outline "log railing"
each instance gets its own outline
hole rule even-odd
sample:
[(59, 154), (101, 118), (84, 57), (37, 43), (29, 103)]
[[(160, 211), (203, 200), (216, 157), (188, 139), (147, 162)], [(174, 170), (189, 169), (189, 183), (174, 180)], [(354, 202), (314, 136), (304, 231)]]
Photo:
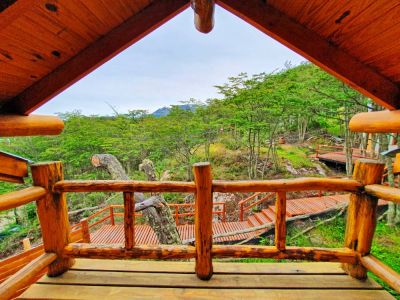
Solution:
[[(398, 194), (390, 189), (378, 190), (382, 188), (378, 185), (383, 172), (384, 166), (376, 161), (360, 160), (356, 162), (353, 179), (323, 178), (304, 178), (277, 180), (251, 181), (212, 181), (210, 165), (206, 163), (194, 165), (195, 182), (153, 182), (131, 181), (63, 181), (61, 163), (52, 163), (33, 166), (32, 171), (34, 183), (47, 191), (37, 202), (45, 252), (55, 254), (57, 258), (44, 260), (48, 265), (48, 276), (56, 276), (68, 270), (72, 264), (75, 257), (98, 258), (124, 258), (167, 259), (196, 258), (196, 272), (199, 278), (207, 280), (212, 276), (212, 257), (243, 257), (289, 259), (299, 259), (313, 261), (340, 261), (347, 273), (356, 278), (365, 279), (367, 269), (373, 271), (398, 290), (399, 275), (370, 256), (371, 245), (376, 223), (377, 195), (389, 201), (398, 201)], [(335, 249), (286, 246), (286, 193), (306, 190), (337, 191), (346, 191), (351, 193), (349, 204), (344, 247)], [(275, 246), (223, 245), (212, 245), (212, 192), (228, 193), (235, 192), (274, 192), (276, 197)], [(163, 245), (155, 246), (134, 244), (134, 193), (135, 192), (178, 192), (195, 194), (195, 245)], [(125, 219), (125, 245), (103, 245), (87, 243), (71, 243), (68, 237), (69, 227), (64, 195), (68, 192), (102, 192), (120, 192), (124, 194)], [(19, 281), (14, 278), (12, 285)], [(1, 285), (0, 292), (4, 290), (4, 285)]]
[[(271, 199), (274, 195), (274, 193), (270, 193), (261, 197), (262, 194), (261, 192), (257, 192), (259, 193), (255, 193), (249, 197), (241, 200), (240, 202), (239, 200), (239, 217), (240, 221), (244, 221), (244, 216), (247, 211), (252, 209), (258, 205), (262, 203)], [(257, 199), (257, 197), (260, 197), (260, 199)]]
[[(104, 223), (109, 219), (111, 225), (116, 225), (115, 217), (125, 217), (124, 205), (113, 204), (115, 205), (109, 205), (102, 208), (93, 214), (81, 220), (77, 223), (71, 226), (71, 230), (74, 230), (80, 228), (82, 229), (83, 238), (84, 242), (90, 242), (90, 229), (96, 226)], [(171, 203), (167, 205), (171, 208), (173, 216), (177, 225), (182, 224), (180, 219), (187, 217), (191, 217), (195, 216), (195, 203), (185, 203), (179, 204), (175, 203)], [(220, 217), (222, 222), (226, 222), (226, 204), (223, 202), (213, 202), (213, 209), (212, 214)], [(135, 218), (144, 216), (139, 212), (134, 212), (134, 216)], [(179, 208), (190, 209), (190, 211), (185, 210), (183, 213)], [(122, 210), (122, 212), (116, 212), (116, 210)]]

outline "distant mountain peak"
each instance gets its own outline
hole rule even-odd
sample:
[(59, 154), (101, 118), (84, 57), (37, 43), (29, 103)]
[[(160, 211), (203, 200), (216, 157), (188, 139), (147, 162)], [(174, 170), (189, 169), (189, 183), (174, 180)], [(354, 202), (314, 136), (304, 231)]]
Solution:
[[(163, 117), (167, 116), (170, 112), (171, 110), (171, 106), (169, 107), (163, 107), (158, 109), (151, 114), (152, 115), (158, 118), (159, 117)], [(183, 110), (187, 110), (194, 111), (194, 110), (196, 106), (195, 104), (184, 104), (180, 105), (172, 105), (180, 108)]]

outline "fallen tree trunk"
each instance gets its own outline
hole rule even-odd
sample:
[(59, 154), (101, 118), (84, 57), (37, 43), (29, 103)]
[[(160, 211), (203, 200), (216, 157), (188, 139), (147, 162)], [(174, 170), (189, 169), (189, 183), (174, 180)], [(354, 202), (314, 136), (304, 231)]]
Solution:
[[(134, 192), (135, 206), (135, 211), (143, 211), (143, 215), (147, 218), (149, 224), (152, 228), (157, 236), (160, 244), (180, 244), (181, 240), (177, 229), (175, 221), (165, 200), (160, 194), (153, 195), (146, 199), (144, 194), (139, 192)], [(92, 156), (92, 165), (98, 167), (106, 169), (114, 180), (130, 180), (120, 163), (116, 158), (116, 157), (110, 154), (96, 154)], [(141, 168), (146, 174), (149, 180), (156, 181), (155, 172), (153, 164), (150, 160), (144, 160)]]

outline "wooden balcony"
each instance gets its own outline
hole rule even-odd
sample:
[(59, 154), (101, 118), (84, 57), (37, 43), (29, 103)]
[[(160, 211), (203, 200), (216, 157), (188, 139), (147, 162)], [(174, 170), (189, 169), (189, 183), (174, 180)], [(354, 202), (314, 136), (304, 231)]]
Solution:
[(254, 263), (250, 264), (242, 263), (225, 263), (217, 262), (213, 263), (214, 275), (209, 281), (198, 280), (194, 271), (195, 262), (126, 261), (116, 260), (77, 259), (73, 267), (61, 276), (52, 278), (45, 276), (32, 286), (22, 295), (18, 299), (116, 299), (264, 299), (341, 299), (345, 300), (354, 299), (386, 300), (394, 299), (373, 280), (360, 281), (349, 276), (343, 271), (338, 263)]
[[(48, 273), (25, 291), (19, 298), (29, 298), (91, 299), (100, 296), (138, 298), (214, 298), (218, 297), (241, 298), (247, 297), (266, 298), (314, 299), (319, 298), (327, 299), (341, 297), (345, 299), (392, 299), (377, 283), (367, 277), (367, 270), (372, 271), (396, 290), (400, 292), (400, 276), (369, 254), (376, 222), (376, 212), (379, 198), (400, 203), (400, 193), (395, 189), (379, 185), (385, 166), (375, 161), (360, 161), (356, 163), (353, 179), (323, 178), (303, 178), (283, 180), (245, 181), (212, 181), (210, 164), (202, 163), (194, 166), (195, 182), (88, 181), (63, 181), (62, 166), (59, 162), (33, 165), (32, 172), (35, 187), (0, 197), (0, 210), (8, 209), (36, 200), (42, 231), (44, 253), (18, 271), (0, 285), (0, 299), (10, 299), (35, 281), (44, 271)], [(286, 246), (287, 192), (304, 190), (351, 192), (348, 210), (345, 244), (339, 249), (296, 247)], [(275, 192), (275, 246), (225, 245), (214, 245), (212, 228), (213, 210), (212, 192)], [(194, 243), (185, 245), (151, 245), (135, 243), (134, 192), (175, 192), (195, 194), (194, 229)], [(76, 232), (69, 229), (65, 192), (121, 192), (124, 196), (124, 243), (107, 245), (80, 241)], [(214, 261), (221, 258), (266, 258), (313, 261), (313, 264), (253, 264), (243, 265), (235, 263), (222, 264)], [(163, 261), (141, 263), (137, 261), (121, 262), (108, 259), (155, 259)], [(190, 261), (185, 263), (164, 260), (179, 260)]]

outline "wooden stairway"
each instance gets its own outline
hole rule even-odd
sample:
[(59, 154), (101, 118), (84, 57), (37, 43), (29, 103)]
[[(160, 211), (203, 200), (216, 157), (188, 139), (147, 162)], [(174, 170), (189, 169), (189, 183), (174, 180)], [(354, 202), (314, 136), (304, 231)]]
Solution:
[[(295, 216), (304, 215), (316, 214), (321, 213), (327, 210), (335, 207), (339, 207), (344, 205), (348, 202), (349, 198), (349, 194), (336, 194), (336, 195), (302, 198), (290, 200), (287, 201), (286, 218), (288, 219)], [(246, 219), (250, 227), (254, 227), (270, 223), (274, 223), (276, 215), (275, 212), (275, 205), (269, 205), (268, 207), (262, 210), (251, 215)]]

